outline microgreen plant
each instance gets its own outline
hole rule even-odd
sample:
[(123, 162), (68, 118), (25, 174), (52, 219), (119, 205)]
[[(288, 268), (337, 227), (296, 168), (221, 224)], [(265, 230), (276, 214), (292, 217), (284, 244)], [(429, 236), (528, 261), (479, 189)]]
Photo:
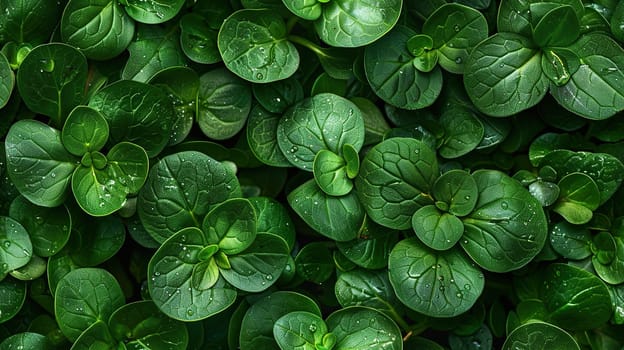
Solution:
[(624, 341), (624, 129), (624, 0), (0, 0), (0, 349), (180, 349), (304, 350), (432, 349), (622, 349)]

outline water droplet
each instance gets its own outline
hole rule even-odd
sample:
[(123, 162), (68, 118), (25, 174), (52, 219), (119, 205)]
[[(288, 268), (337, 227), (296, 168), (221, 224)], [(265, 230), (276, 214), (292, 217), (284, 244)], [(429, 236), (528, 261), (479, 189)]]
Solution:
[(195, 313), (194, 312), (192, 309), (188, 309), (187, 311), (187, 315), (190, 316), (191, 316)]
[(264, 78), (263, 74), (261, 73), (257, 73), (256, 75), (256, 79), (261, 80)]
[(460, 30), (460, 29), (459, 25), (455, 24), (453, 28), (455, 32), (459, 32)]
[(315, 332), (317, 330), (317, 326), (313, 324), (311, 324), (308, 329), (309, 329), (310, 332)]
[(271, 275), (266, 275), (265, 279), (266, 278), (268, 280), (272, 280), (273, 278), (273, 276)]
[(472, 287), (468, 284), (465, 284), (464, 287), (465, 290), (470, 290), (471, 288)]
[(460, 57), (458, 57), (455, 59), (455, 63), (457, 64), (461, 64), (463, 61), (464, 60)]
[(502, 202), (501, 203), (501, 208), (504, 210), (508, 209), (508, 203), (504, 201)]
[(4, 241), (3, 245), (5, 246), (3, 247), (9, 248), (11, 246), (11, 242), (7, 240), (5, 241)]

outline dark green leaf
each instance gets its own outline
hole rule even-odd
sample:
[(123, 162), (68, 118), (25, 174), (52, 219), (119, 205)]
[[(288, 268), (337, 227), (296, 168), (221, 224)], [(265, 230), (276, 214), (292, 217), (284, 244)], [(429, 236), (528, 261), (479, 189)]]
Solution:
[(550, 324), (542, 322), (532, 322), (520, 326), (512, 331), (507, 338), (502, 348), (504, 350), (519, 350), (540, 349), (563, 350), (580, 350), (581, 348), (572, 336), (564, 330), (560, 328)]
[(15, 84), (15, 76), (11, 68), (7, 59), (4, 54), (0, 53), (0, 109), (4, 107), (8, 103)]
[(108, 271), (97, 268), (81, 268), (70, 272), (59, 281), (55, 294), (55, 315), (61, 330), (68, 339), (74, 341), (92, 324), (100, 320), (107, 320), (111, 314), (125, 302), (123, 293), (116, 279)]
[(76, 156), (83, 156), (86, 152), (98, 151), (106, 144), (109, 134), (109, 129), (107, 121), (98, 111), (86, 106), (79, 106), (72, 110), (64, 124), (61, 135), (63, 146), (71, 153)]
[(313, 350), (317, 350), (316, 344), (322, 345), (323, 336), (328, 333), (327, 325), (320, 316), (306, 311), (293, 311), (282, 316), (276, 321), (273, 327), (273, 332), (276, 342), (282, 350), (290, 349)]
[(266, 9), (256, 10), (244, 9), (235, 12), (226, 19), (221, 27), (218, 37), (218, 46), (225, 65), (233, 72), (242, 78), (250, 81), (266, 83), (287, 78), (295, 72), (299, 65), (299, 54), (294, 45), (287, 40), (287, 31), (285, 22), (279, 15), (273, 11)]
[(279, 148), (277, 138), (277, 131), (278, 125), (281, 115), (271, 113), (266, 110), (260, 105), (256, 105), (251, 110), (246, 125), (246, 137), (250, 148), (257, 159), (268, 165), (276, 167), (288, 167), (292, 166)]
[(451, 214), (458, 216), (464, 216), (469, 214), (474, 208), (477, 202), (478, 196), (478, 190), (477, 185), (473, 177), (465, 171), (461, 170), (451, 170), (441, 175), (433, 184), (432, 193), (435, 200), (444, 202), (448, 207), (447, 211)]
[(389, 254), (392, 248), (398, 240), (398, 231), (386, 228), (366, 218), (360, 230), (359, 237), (351, 241), (345, 242), (336, 242), (338, 249), (350, 260), (357, 265), (369, 269), (377, 269), (386, 267)]
[(122, 53), (130, 43), (134, 35), (135, 23), (116, 0), (70, 0), (65, 7), (60, 24), (60, 30), (63, 41), (79, 49), (90, 59), (101, 60), (110, 59)]
[(416, 238), (409, 238), (398, 243), (393, 249), (389, 259), (388, 267), (390, 280), (399, 300), (409, 308), (429, 316), (438, 317), (453, 317), (465, 312), (472, 307), (483, 290), (484, 286), (484, 275), (459, 248), (443, 251), (435, 251), (425, 246)]
[(327, 194), (331, 196), (342, 196), (348, 194), (353, 187), (353, 183), (347, 173), (347, 165), (344, 159), (331, 151), (323, 149), (316, 153), (313, 164), (313, 171), (316, 184)]
[(415, 139), (405, 138), (390, 138), (373, 147), (366, 155), (362, 162), (360, 172), (356, 180), (357, 193), (367, 213), (372, 220), (386, 227), (397, 229), (406, 229), (411, 227), (411, 220), (413, 213), (424, 205), (433, 204), (430, 192), (432, 185), (439, 174), (438, 165), (435, 153), (425, 144)]
[(0, 275), (0, 309), (2, 312), (0, 315), (0, 324), (12, 319), (21, 309), (26, 299), (26, 283), (12, 278), (3, 278), (4, 275)]
[(46, 336), (37, 333), (31, 332), (23, 332), (21, 333), (15, 334), (3, 340), (0, 344), (0, 350), (24, 349), (41, 350), (50, 350), (54, 348)]
[(560, 194), (557, 203), (553, 206), (553, 210), (564, 217), (567, 221), (573, 224), (584, 224), (590, 221), (593, 215), (593, 211), (600, 205), (601, 194), (597, 185), (591, 177), (583, 173), (571, 173), (566, 175), (559, 181), (558, 186), (560, 190)]
[(128, 15), (138, 22), (152, 24), (163, 23), (173, 18), (181, 9), (186, 2), (183, 0), (123, 0), (122, 2)]
[(580, 34), (580, 26), (579, 19), (576, 14), (573, 7), (564, 5), (555, 8), (544, 15), (539, 21), (533, 30), (533, 39), (536, 44), (542, 48), (547, 47), (556, 46), (564, 47), (570, 45), (577, 39)]
[(390, 318), (398, 318), (402, 310), (402, 306), (398, 300), (391, 285), (387, 274), (385, 270), (381, 270), (373, 271), (361, 269), (357, 269), (347, 272), (341, 273), (338, 277), (334, 288), (336, 297), (342, 307), (357, 306), (365, 306), (373, 308), (383, 313)]
[(252, 105), (252, 92), (249, 84), (237, 77), (225, 68), (220, 68), (205, 73), (200, 76), (198, 96), (197, 99), (197, 121), (202, 131), (207, 137), (218, 140), (224, 140), (232, 137), (240, 131), (244, 127)]
[(589, 230), (584, 227), (571, 224), (565, 221), (561, 221), (551, 226), (549, 236), (550, 234), (550, 243), (553, 249), (564, 257), (569, 259), (578, 260), (585, 259), (591, 255), (590, 242), (591, 244), (591, 235)]
[(447, 250), (454, 246), (460, 239), (464, 232), (464, 226), (461, 220), (454, 215), (441, 211), (433, 205), (428, 205), (417, 210), (412, 217), (412, 227), (418, 238), (430, 248), (437, 250)]
[(180, 20), (180, 27), (181, 31), (180, 38), (181, 47), (186, 56), (193, 61), (202, 64), (213, 64), (221, 61), (221, 57), (218, 50), (217, 43), (217, 38), (218, 32), (210, 27), (207, 19), (200, 15), (195, 13), (191, 13), (183, 16)]
[(60, 127), (71, 110), (83, 101), (84, 95), (84, 88), (87, 78), (87, 62), (85, 56), (73, 46), (57, 43), (52, 43), (38, 46), (28, 53), (17, 72), (17, 83), (21, 97), (29, 108), (33, 111), (50, 117), (55, 124)]
[(374, 309), (354, 306), (339, 310), (329, 315), (326, 321), (328, 329), (336, 338), (336, 349), (347, 349), (360, 348), (369, 349), (380, 348), (394, 350), (399, 350), (403, 348), (403, 341), (401, 336), (401, 332), (397, 325), (388, 317)]

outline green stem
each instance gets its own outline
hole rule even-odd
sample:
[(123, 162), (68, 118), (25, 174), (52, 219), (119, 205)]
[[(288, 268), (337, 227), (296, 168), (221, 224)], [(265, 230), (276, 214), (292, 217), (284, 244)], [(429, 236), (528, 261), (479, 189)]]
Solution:
[(300, 45), (307, 48), (312, 51), (316, 54), (322, 56), (326, 56), (322, 49), (317, 45), (309, 40), (303, 37), (295, 35), (288, 35), (288, 40), (292, 42)]
[(287, 33), (290, 33), (292, 29), (296, 24), (298, 21), (299, 17), (295, 16), (293, 16), (289, 18), (286, 24)]

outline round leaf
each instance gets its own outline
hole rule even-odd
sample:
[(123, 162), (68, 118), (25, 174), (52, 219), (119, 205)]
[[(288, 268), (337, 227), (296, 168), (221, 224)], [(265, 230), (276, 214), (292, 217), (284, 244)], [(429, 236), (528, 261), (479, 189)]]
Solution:
[(83, 102), (88, 67), (86, 58), (82, 53), (72, 46), (58, 43), (52, 43), (35, 47), (24, 59), (17, 73), (17, 83), (21, 97), (30, 110), (50, 117), (55, 124), (60, 127), (66, 117), (73, 108)]
[(213, 64), (221, 61), (221, 57), (217, 45), (217, 38), (218, 32), (210, 27), (207, 19), (200, 15), (195, 13), (190, 13), (183, 16), (180, 20), (180, 27), (181, 31), (180, 38), (181, 47), (187, 57), (189, 57), (192, 61), (203, 64)]
[[(617, 285), (624, 282), (624, 242), (621, 237), (612, 235), (606, 232), (602, 232), (594, 237), (594, 245), (596, 250), (597, 250), (592, 258), (592, 265), (601, 279), (606, 282), (612, 285)], [(599, 240), (606, 241), (607, 244), (599, 244)]]
[(0, 215), (0, 277), (5, 275), (11, 271), (26, 265), (31, 259), (33, 252), (33, 247), (28, 233), (24, 227), (18, 222), (11, 218)]
[(5, 143), (8, 173), (15, 187), (29, 200), (38, 205), (49, 207), (57, 206), (63, 203), (66, 197), (70, 179), (76, 165), (77, 161), (62, 145), (60, 132), (40, 122), (33, 120), (23, 120), (13, 124), (6, 137)]
[(209, 244), (218, 244), (219, 250), (227, 255), (231, 255), (240, 253), (248, 248), (254, 241), (256, 237), (256, 215), (253, 206), (248, 200), (240, 198), (233, 198), (219, 204), (206, 215), (204, 219), (201, 227)]
[(581, 348), (572, 336), (562, 329), (550, 324), (542, 322), (531, 322), (518, 327), (511, 332), (505, 341), (502, 348), (504, 350), (514, 350), (518, 349), (522, 350), (537, 349), (568, 350), (580, 350)]
[[(1, 324), (13, 318), (21, 309), (26, 298), (26, 283), (12, 278), (4, 278), (0, 280), (0, 311), (3, 311), (0, 315), (0, 324)], [(4, 277), (1, 273), (0, 277)]]
[(591, 177), (583, 173), (571, 173), (566, 175), (559, 181), (558, 186), (560, 190), (559, 199), (554, 205), (553, 210), (564, 217), (567, 221), (573, 224), (583, 224), (589, 222), (593, 215), (593, 210), (597, 209), (600, 203), (600, 192), (597, 185)]
[(343, 158), (328, 150), (320, 150), (315, 156), (313, 164), (313, 171), (316, 184), (327, 194), (331, 196), (340, 196), (348, 194), (353, 187), (353, 183), (349, 177), (346, 170), (346, 163)]
[(489, 170), (480, 170), (473, 173), (479, 192), (479, 197), (475, 208), (472, 213), (462, 219), (465, 229), (464, 235), (460, 241), (461, 246), (475, 262), (485, 269), (496, 272), (505, 272), (517, 269), (523, 266), (533, 259), (541, 250), (544, 245), (548, 231), (546, 217), (540, 204), (519, 182), (500, 172)]
[(65, 245), (69, 238), (72, 225), (72, 221), (69, 212), (65, 206), (61, 206), (50, 208), (38, 206), (30, 202), (24, 197), (20, 196), (13, 200), (10, 207), (9, 215), (18, 222), (21, 223), (28, 233), (32, 242), (33, 251), (37, 256), (44, 257), (52, 256), (60, 251)]
[(283, 4), (294, 14), (298, 17), (307, 20), (315, 20), (319, 18), (322, 13), (322, 3), (325, 1), (311, 0), (282, 0)]
[(478, 190), (477, 185), (473, 177), (465, 171), (461, 170), (451, 170), (441, 175), (435, 182), (432, 189), (433, 195), (436, 200), (445, 202), (448, 206), (448, 213), (458, 216), (464, 216), (469, 214), (474, 208), (477, 202), (478, 194)]
[(278, 236), (272, 234), (260, 233), (257, 236), (252, 245), (248, 247), (245, 251), (236, 255), (229, 256), (230, 269), (220, 269), (221, 274), (225, 280), (237, 288), (247, 292), (259, 292), (265, 290), (274, 284), (278, 279), (286, 265), (288, 258), (288, 247), (285, 241)]
[(60, 33), (64, 42), (81, 50), (88, 58), (98, 60), (110, 59), (122, 53), (130, 43), (134, 35), (134, 22), (123, 9), (117, 1), (111, 0), (94, 0), (90, 1), (80, 0), (70, 0), (65, 7), (60, 24)]
[(444, 251), (435, 251), (425, 246), (416, 238), (409, 238), (398, 243), (391, 252), (388, 266), (390, 281), (399, 300), (409, 308), (421, 313), (434, 317), (452, 317), (464, 313), (472, 307), (483, 290), (484, 286), (484, 280), (483, 273), (457, 248)]
[(55, 303), (54, 307), (56, 319), (63, 334), (71, 341), (75, 341), (80, 335), (85, 330), (92, 324), (99, 320), (107, 320), (113, 312), (124, 304), (124, 295), (116, 279), (108, 271), (97, 268), (82, 268), (71, 271), (60, 280), (57, 286), (54, 299)]
[(444, 130), (444, 136), (439, 149), (440, 156), (448, 159), (452, 159), (460, 157), (468, 153), (478, 147), (484, 139), (485, 127), (472, 111), (465, 108), (452, 107), (445, 110), (440, 117), (439, 121)]
[(418, 238), (429, 247), (436, 250), (446, 250), (452, 248), (459, 240), (463, 234), (464, 230), (464, 226), (461, 220), (454, 215), (448, 213), (440, 212), (434, 205), (428, 205), (417, 210), (412, 217), (412, 227)]
[(288, 194), (287, 200), (294, 211), (311, 227), (320, 234), (337, 241), (349, 241), (356, 238), (365, 216), (364, 210), (354, 191), (340, 197), (329, 196), (319, 188), (313, 180), (309, 180)]
[(315, 345), (323, 345), (323, 337), (327, 332), (327, 326), (321, 317), (315, 314), (305, 311), (294, 311), (280, 317), (275, 323), (273, 327), (273, 331), (274, 337), (280, 348), (284, 350), (297, 348), (304, 350), (315, 350), (319, 348)]
[(550, 320), (554, 323), (566, 329), (573, 330), (589, 330), (601, 326), (611, 317), (612, 309), (610, 294), (605, 284), (596, 276), (591, 273), (571, 265), (556, 263), (547, 266), (542, 278), (544, 282), (541, 286), (540, 291), (541, 297), (548, 312)]
[[(82, 214), (72, 213), (74, 222), (70, 239), (68, 243), (66, 252), (71, 256), (72, 263), (87, 267), (99, 265), (115, 256), (122, 247), (125, 241), (126, 231), (120, 217), (111, 215), (99, 218), (95, 218)], [(61, 263), (66, 263), (61, 258)]]
[(4, 107), (8, 102), (13, 90), (15, 83), (15, 77), (7, 59), (4, 54), (0, 53), (0, 109)]
[(364, 66), (367, 80), (376, 95), (386, 102), (398, 108), (413, 110), (431, 106), (441, 92), (442, 84), (441, 70), (437, 67), (430, 72), (424, 73), (415, 68), (413, 62), (414, 58), (407, 46), (407, 41), (417, 33), (408, 27), (400, 25), (376, 42), (366, 47), (364, 55)]
[(563, 5), (555, 8), (544, 15), (539, 21), (533, 30), (533, 39), (536, 44), (541, 47), (555, 46), (564, 47), (568, 46), (574, 42), (580, 34), (580, 22), (572, 6)]
[(367, 153), (362, 162), (359, 175), (356, 179), (356, 186), (358, 195), (369, 217), (375, 222), (387, 227), (397, 229), (407, 229), (411, 227), (411, 219), (414, 212), (425, 205), (432, 204), (432, 199), (429, 193), (439, 171), (436, 155), (427, 145), (415, 139), (409, 138), (390, 138), (376, 145)]
[(188, 343), (188, 333), (185, 325), (168, 317), (159, 311), (152, 301), (147, 300), (130, 303), (123, 306), (116, 310), (111, 316), (109, 322), (111, 335), (116, 339), (125, 343), (127, 347), (142, 347), (147, 344), (151, 349), (178, 348), (186, 348)]
[(172, 104), (168, 99), (166, 94), (155, 86), (128, 80), (121, 80), (107, 86), (96, 93), (89, 101), (89, 106), (99, 111), (107, 119), (110, 129), (109, 143), (114, 144), (124, 141), (135, 143), (147, 151), (148, 156), (153, 157), (160, 153), (169, 142), (170, 136), (176, 117)]
[(331, 1), (323, 6), (322, 10), (322, 14), (314, 23), (316, 31), (320, 38), (326, 43), (331, 46), (340, 47), (357, 47), (369, 44), (384, 36), (387, 32), (391, 30), (397, 22), (400, 15), (403, 2), (399, 0), (384, 0), (377, 2), (369, 2), (365, 0), (359, 0), (348, 2), (342, 0)]
[(151, 297), (158, 308), (165, 314), (174, 319), (184, 321), (196, 321), (204, 319), (216, 314), (228, 308), (236, 299), (236, 290), (219, 277), (215, 283), (208, 288), (198, 289), (205, 283), (193, 279), (199, 278), (194, 268), (200, 263), (198, 254), (208, 244), (202, 232), (196, 228), (188, 228), (180, 231), (172, 236), (164, 242), (152, 257), (148, 265), (148, 286)]
[(399, 232), (382, 226), (372, 221), (367, 217), (362, 225), (358, 238), (350, 241), (336, 243), (338, 249), (351, 261), (357, 265), (367, 269), (379, 269), (387, 266), (388, 257), (392, 248), (398, 240)]
[(64, 124), (61, 135), (63, 146), (71, 153), (76, 156), (83, 156), (86, 152), (98, 151), (105, 145), (109, 135), (109, 129), (107, 121), (98, 111), (86, 106), (78, 106), (70, 113)]
[(200, 76), (199, 88), (197, 100), (197, 121), (203, 133), (208, 137), (213, 139), (222, 140), (230, 138), (239, 132), (245, 125), (252, 103), (252, 94), (251, 89), (248, 83), (240, 79), (224, 68), (221, 68), (209, 71)]
[(253, 206), (256, 214), (256, 229), (258, 233), (270, 233), (279, 236), (285, 240), (288, 246), (290, 251), (293, 247), (295, 243), (296, 232), (290, 215), (284, 204), (270, 197), (250, 197), (249, 200)]
[(173, 18), (181, 10), (185, 3), (185, 0), (122, 0), (128, 15), (138, 22), (150, 24), (156, 24), (165, 22)]
[(352, 102), (340, 96), (329, 93), (322, 93), (301, 101), (286, 112), (278, 124), (277, 136), (278, 146), (291, 164), (301, 169), (309, 171), (313, 170), (313, 162), (317, 152), (323, 149), (331, 151), (341, 157), (343, 144), (350, 144), (358, 151), (363, 146), (365, 131), (364, 124), (361, 112)]
[(472, 51), (465, 67), (464, 85), (471, 100), (480, 111), (491, 116), (503, 117), (512, 115), (529, 108), (539, 103), (548, 91), (548, 79), (543, 73), (541, 67), (541, 51), (532, 47), (531, 39), (512, 33), (497, 33), (477, 45)]
[(23, 349), (46, 350), (53, 349), (53, 346), (47, 337), (41, 334), (32, 332), (22, 332), (8, 337), (0, 343), (0, 350)]
[(565, 221), (562, 221), (555, 224), (550, 227), (550, 243), (553, 249), (567, 259), (578, 260), (585, 259), (591, 255), (590, 242), (591, 244), (591, 232), (585, 227), (571, 224)]
[(242, 320), (240, 338), (240, 349), (267, 348), (276, 348), (277, 346), (273, 333), (273, 326), (279, 318), (291, 312), (298, 311), (305, 311), (320, 317), (321, 315), (319, 308), (313, 300), (304, 295), (289, 291), (279, 291), (263, 297), (250, 306)]
[(193, 151), (187, 151), (170, 155), (163, 158), (152, 167), (145, 185), (139, 193), (137, 208), (142, 223), (153, 238), (161, 242), (181, 229), (194, 226), (199, 228), (204, 215), (217, 204), (229, 198), (241, 197), (240, 186), (236, 177), (221, 163), (201, 153)]
[(396, 316), (402, 310), (402, 306), (395, 295), (389, 280), (386, 270), (379, 270), (373, 271), (361, 269), (341, 273), (338, 277), (334, 287), (336, 298), (342, 307), (357, 306), (365, 306), (376, 309), (390, 317)]
[(252, 87), (254, 96), (260, 105), (268, 111), (272, 113), (283, 113), (288, 108), (304, 98), (304, 93), (302, 84), (294, 77), (290, 77), (290, 78), (266, 84), (254, 84)]
[(110, 150), (106, 167), (100, 170), (95, 167), (89, 167), (81, 166), (76, 169), (72, 177), (72, 190), (77, 202), (84, 211), (94, 216), (103, 216), (108, 215), (120, 209), (125, 202), (128, 195), (137, 192), (145, 182), (147, 175), (149, 158), (140, 146), (127, 142), (120, 142)]
[(464, 65), (467, 60), (471, 50), (480, 42), (487, 38), (488, 31), (488, 27), (486, 19), (479, 11), (464, 5), (449, 3), (440, 7), (430, 16), (427, 19), (423, 25), (423, 33), (433, 37), (433, 48), (437, 50), (440, 65), (449, 72), (460, 74), (464, 73)]
[(284, 155), (279, 148), (277, 138), (277, 131), (278, 125), (281, 115), (271, 113), (266, 110), (260, 105), (256, 105), (252, 109), (246, 124), (246, 136), (249, 147), (256, 158), (265, 164), (275, 167), (288, 167), (293, 166)]
[(547, 207), (555, 203), (559, 197), (560, 191), (559, 186), (551, 182), (538, 180), (530, 184), (528, 189), (531, 195), (538, 200), (543, 207)]
[(328, 316), (326, 322), (330, 332), (336, 337), (336, 349), (342, 349), (365, 348), (372, 349), (377, 348), (403, 350), (403, 341), (400, 330), (396, 324), (391, 319), (375, 309), (360, 307), (349, 307), (335, 312)]
[(218, 47), (226, 67), (242, 78), (256, 83), (266, 83), (287, 78), (295, 72), (299, 65), (299, 54), (294, 45), (286, 40), (287, 36), (286, 24), (279, 14), (267, 9), (254, 10), (250, 9), (245, 9), (234, 12), (223, 22), (218, 35)]

